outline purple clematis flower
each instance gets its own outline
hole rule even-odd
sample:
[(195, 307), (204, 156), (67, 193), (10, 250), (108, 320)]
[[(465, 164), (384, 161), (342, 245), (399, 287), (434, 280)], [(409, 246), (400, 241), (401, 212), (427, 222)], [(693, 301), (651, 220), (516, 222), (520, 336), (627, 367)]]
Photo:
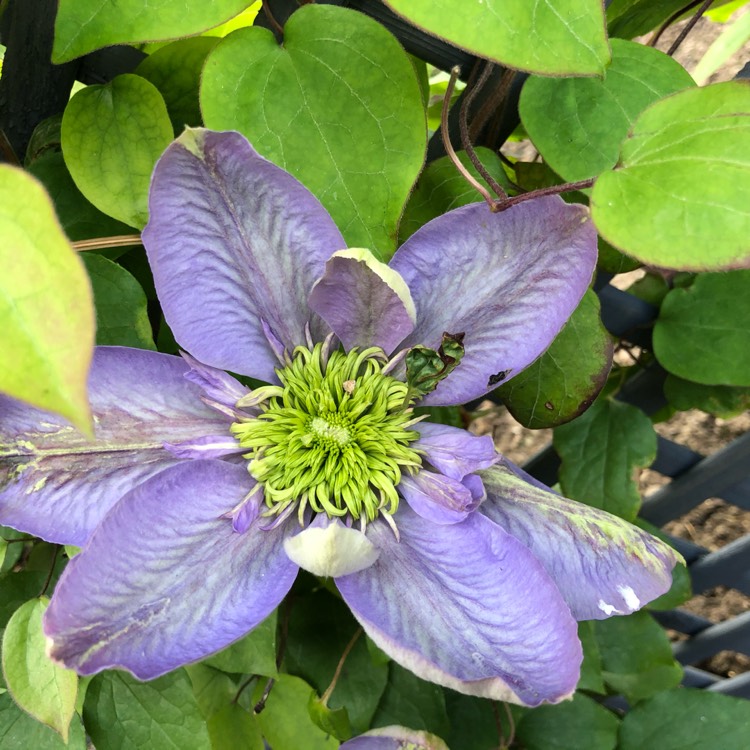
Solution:
[[(532, 705), (562, 700), (575, 690), (582, 656), (575, 621), (630, 613), (668, 589), (676, 554), (667, 545), (607, 513), (558, 497), (497, 454), (490, 438), (415, 419), (402, 354), (417, 344), (437, 351), (444, 332), (464, 334), (465, 356), (423, 401), (427, 404), (454, 405), (485, 395), (501, 370), (510, 378), (542, 354), (574, 309), (590, 282), (596, 256), (596, 235), (585, 208), (547, 196), (492, 215), (483, 204), (467, 205), (432, 221), (411, 237), (386, 266), (364, 250), (349, 248), (319, 201), (291, 176), (264, 159), (238, 134), (189, 129), (162, 155), (152, 179), (149, 222), (143, 236), (164, 314), (185, 354), (182, 358), (127, 348), (101, 347), (96, 352), (89, 380), (97, 440), (90, 443), (62, 420), (5, 397), (0, 402), (0, 522), (51, 541), (82, 546), (60, 579), (44, 621), (52, 658), (84, 675), (119, 666), (146, 680), (222, 649), (258, 625), (284, 598), (300, 568), (331, 578), (367, 634), (391, 657), (423, 678), (468, 694)], [(267, 382), (250, 390), (223, 369)]]

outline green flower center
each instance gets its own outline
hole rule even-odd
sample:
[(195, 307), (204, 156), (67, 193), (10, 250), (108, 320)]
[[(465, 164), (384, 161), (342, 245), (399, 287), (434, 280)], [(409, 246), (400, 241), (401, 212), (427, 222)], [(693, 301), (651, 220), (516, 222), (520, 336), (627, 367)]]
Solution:
[(261, 387), (244, 399), (258, 406), (263, 413), (232, 424), (231, 430), (246, 452), (249, 473), (263, 486), (268, 515), (283, 513), (292, 504), (298, 504), (300, 517), (307, 507), (331, 517), (350, 515), (354, 519), (372, 520), (380, 513), (392, 515), (398, 507), (399, 498), (396, 490), (403, 471), (414, 472), (421, 466), (420, 452), (409, 445), (420, 437), (411, 427), (417, 422), (407, 400), (407, 385), (383, 372), (388, 359), (380, 348), (328, 353), (326, 345), (318, 344), (312, 349), (296, 347), (290, 364), (276, 371), (281, 384)]

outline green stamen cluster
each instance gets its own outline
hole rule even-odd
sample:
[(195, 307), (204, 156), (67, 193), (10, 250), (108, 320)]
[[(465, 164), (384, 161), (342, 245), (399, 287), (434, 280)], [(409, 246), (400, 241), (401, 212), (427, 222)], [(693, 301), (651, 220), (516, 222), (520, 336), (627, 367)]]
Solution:
[(422, 464), (419, 452), (408, 446), (420, 436), (411, 427), (416, 421), (407, 401), (407, 385), (382, 372), (387, 360), (382, 350), (376, 347), (348, 352), (336, 351), (327, 356), (325, 345), (318, 344), (311, 350), (301, 346), (295, 349), (291, 363), (277, 372), (281, 385), (263, 386), (242, 400), (259, 405), (262, 414), (233, 424), (231, 429), (242, 447), (248, 448), (249, 473), (263, 486), (268, 515), (282, 513), (290, 504), (299, 503), (300, 516), (306, 507), (330, 517), (350, 515), (354, 519), (373, 520), (379, 512), (393, 514), (398, 506), (399, 498), (396, 489), (404, 470), (412, 472)]

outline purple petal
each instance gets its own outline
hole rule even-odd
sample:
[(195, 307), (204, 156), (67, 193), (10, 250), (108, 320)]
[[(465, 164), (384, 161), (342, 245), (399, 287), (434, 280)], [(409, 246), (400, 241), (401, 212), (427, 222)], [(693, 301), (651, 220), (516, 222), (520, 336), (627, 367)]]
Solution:
[(457, 369), (424, 400), (430, 404), (459, 404), (479, 397), (492, 389), (501, 372), (508, 379), (532, 363), (551, 343), (577, 305), (589, 285), (597, 257), (597, 234), (584, 206), (564, 203), (558, 196), (536, 198), (493, 215), (484, 203), (460, 207), (428, 223), (406, 241), (389, 264), (403, 276), (412, 292), (417, 311), (417, 325), (403, 346), (421, 344), (438, 349), (443, 332), (464, 334), (465, 355)]
[(178, 443), (165, 443), (164, 447), (173, 455), (178, 458), (187, 460), (219, 458), (244, 452), (246, 449), (242, 448), (237, 440), (228, 434), (219, 434), (184, 440)]
[(482, 502), (485, 496), (481, 479), (473, 474), (465, 478), (475, 480), (468, 483), (423, 469), (413, 476), (404, 475), (398, 486), (399, 492), (415, 512), (434, 523), (441, 524), (453, 524), (461, 521)]
[(400, 531), (400, 544), (384, 522), (377, 520), (368, 526), (368, 537), (382, 552), (373, 567), (337, 580), (338, 589), (369, 636), (390, 656), (422, 678), (468, 694), (531, 705), (562, 700), (573, 692), (577, 683), (582, 655), (575, 622), (552, 580), (526, 547), (477, 512), (459, 524), (441, 525), (430, 523), (402, 505), (394, 518)]
[(480, 437), (458, 428), (426, 422), (422, 422), (417, 429), (421, 437), (412, 447), (425, 451), (427, 461), (435, 468), (448, 477), (461, 480), (467, 474), (489, 467), (501, 459), (495, 448), (492, 438), (487, 435)]
[(182, 357), (191, 369), (184, 375), (189, 381), (200, 387), (206, 397), (212, 401), (232, 409), (240, 399), (249, 393), (249, 389), (234, 378), (221, 370), (203, 364), (185, 352), (181, 352)]
[(438, 737), (423, 731), (418, 731), (399, 726), (389, 726), (372, 730), (342, 744), (339, 750), (448, 750), (447, 745)]
[(671, 547), (638, 528), (615, 516), (584, 504), (572, 501), (526, 482), (505, 466), (497, 466), (482, 473), (488, 497), (479, 510), (529, 548), (556, 583), (577, 620), (603, 619), (614, 614), (629, 614), (665, 592), (671, 586), (671, 571), (680, 557)]
[[(278, 361), (263, 331), (262, 318), (274, 336), (290, 349), (305, 342), (304, 330), (310, 316), (306, 301), (315, 280), (322, 275), (326, 259), (335, 251), (346, 247), (343, 239), (329, 215), (313, 195), (294, 178), (257, 154), (241, 134), (189, 129), (168, 148), (155, 167), (150, 196), (150, 221), (142, 233), (162, 308), (178, 343), (207, 365), (273, 381)], [(316, 320), (314, 334), (323, 336), (322, 321)]]
[(235, 533), (229, 520), (220, 517), (245, 495), (251, 483), (245, 468), (216, 461), (191, 461), (166, 470), (126, 495), (96, 530), (85, 549), (71, 561), (61, 577), (44, 619), (44, 631), (51, 640), (50, 657), (81, 674), (91, 674), (107, 668), (122, 667), (144, 681), (206, 656), (229, 645), (255, 627), (277, 606), (293, 583), (297, 570), (283, 552), (283, 531), (268, 533), (253, 526), (244, 534)]
[(385, 264), (379, 261), (367, 250), (353, 249), (336, 253), (327, 263), (325, 273), (315, 285), (310, 295), (309, 304), (330, 326), (347, 350), (357, 347), (379, 346), (387, 353), (391, 353), (405, 337), (413, 330), (416, 314), (409, 290), (402, 278)]
[(149, 351), (115, 347), (97, 347), (89, 377), (89, 395), (95, 423), (95, 441), (91, 442), (60, 418), (0, 396), (0, 523), (57, 543), (82, 546), (91, 532), (113, 505), (128, 491), (141, 482), (181, 460), (163, 448), (164, 443), (180, 443), (223, 432), (229, 438), (229, 420), (201, 402), (201, 389), (184, 379), (189, 367), (181, 358)]

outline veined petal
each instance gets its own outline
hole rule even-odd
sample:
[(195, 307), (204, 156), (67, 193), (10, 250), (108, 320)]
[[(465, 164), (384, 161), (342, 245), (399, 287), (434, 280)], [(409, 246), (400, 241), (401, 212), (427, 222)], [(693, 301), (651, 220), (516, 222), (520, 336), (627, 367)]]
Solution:
[(425, 451), (427, 461), (445, 476), (460, 480), (466, 475), (491, 466), (502, 458), (495, 449), (491, 436), (476, 436), (465, 430), (435, 423), (421, 422), (418, 428), (420, 439), (414, 443), (413, 448)]
[(572, 501), (528, 483), (506, 466), (498, 465), (481, 473), (489, 496), (479, 511), (528, 547), (554, 580), (577, 620), (602, 619), (615, 614), (628, 614), (640, 608), (669, 589), (671, 582), (671, 570), (681, 557), (675, 550), (649, 534), (619, 518), (596, 508)]
[(462, 480), (455, 479), (423, 469), (413, 476), (404, 475), (398, 487), (399, 492), (415, 512), (424, 518), (438, 524), (450, 524), (460, 522), (481, 503), (485, 496), (481, 480), (478, 476), (470, 475), (465, 479), (475, 480), (464, 484)]
[(370, 566), (377, 560), (379, 552), (360, 530), (347, 527), (337, 519), (329, 519), (321, 513), (310, 526), (294, 536), (288, 536), (284, 543), (284, 549), (291, 560), (301, 568), (321, 577), (335, 577), (360, 571)]
[[(150, 220), (142, 235), (165, 316), (179, 344), (205, 364), (273, 382), (278, 362), (261, 324), (264, 319), (270, 331), (290, 350), (305, 342), (305, 326), (310, 317), (306, 298), (332, 252), (345, 247), (344, 240), (327, 212), (313, 195), (293, 177), (257, 154), (243, 136), (234, 132), (216, 133), (201, 129), (188, 129), (168, 148), (155, 167), (149, 200)], [(315, 339), (325, 331), (321, 320), (313, 320)]]
[(324, 275), (315, 284), (309, 298), (309, 306), (326, 321), (347, 350), (357, 347), (379, 346), (388, 354), (414, 329), (416, 313), (409, 289), (401, 276), (387, 265), (379, 261), (367, 249), (349, 249), (334, 253), (327, 263)]
[(388, 726), (369, 731), (342, 744), (339, 750), (449, 750), (444, 741), (435, 735), (422, 731), (414, 730), (399, 726)]
[(597, 258), (597, 234), (584, 206), (565, 203), (558, 195), (534, 199), (493, 215), (485, 204), (474, 204), (458, 208), (428, 223), (406, 241), (389, 264), (403, 276), (411, 291), (418, 314), (416, 328), (403, 345), (423, 345), (438, 349), (443, 332), (464, 334), (465, 354), (459, 366), (424, 401), (428, 404), (459, 404), (479, 397), (491, 390), (502, 372), (506, 380), (528, 366), (547, 348), (576, 307), (589, 284)]
[(381, 649), (420, 677), (467, 694), (531, 705), (562, 700), (575, 690), (582, 656), (574, 619), (550, 577), (526, 547), (479, 513), (470, 514), (463, 523), (436, 525), (418, 516), (403, 503), (394, 518), (400, 532), (400, 543), (381, 519), (368, 525), (367, 536), (381, 552), (376, 564), (360, 572), (337, 579), (338, 589), (365, 630)]
[(52, 659), (82, 674), (92, 674), (106, 668), (122, 667), (144, 681), (206, 656), (232, 643), (255, 627), (280, 603), (296, 577), (297, 569), (283, 551), (283, 530), (267, 533), (252, 525), (243, 535), (234, 532), (231, 521), (221, 517), (245, 495), (251, 485), (245, 468), (217, 461), (193, 461), (166, 470), (129, 493), (101, 523), (82, 552), (71, 561), (59, 581), (43, 622)]
[(201, 389), (184, 378), (189, 368), (181, 358), (150, 351), (116, 347), (97, 347), (89, 377), (89, 394), (95, 425), (95, 441), (91, 442), (61, 418), (0, 395), (0, 523), (35, 535), (55, 543), (83, 545), (91, 532), (113, 505), (128, 491), (146, 479), (181, 460), (163, 447), (165, 443), (179, 443), (222, 432), (229, 437), (229, 419), (201, 402)]
[(200, 387), (204, 395), (212, 401), (232, 409), (240, 399), (249, 393), (249, 389), (224, 371), (203, 364), (185, 352), (181, 352), (182, 357), (190, 367), (189, 371), (185, 374), (186, 379)]
[(165, 443), (164, 447), (177, 458), (194, 460), (202, 458), (204, 459), (219, 458), (244, 452), (238, 441), (229, 434), (203, 436), (186, 440), (177, 443)]

